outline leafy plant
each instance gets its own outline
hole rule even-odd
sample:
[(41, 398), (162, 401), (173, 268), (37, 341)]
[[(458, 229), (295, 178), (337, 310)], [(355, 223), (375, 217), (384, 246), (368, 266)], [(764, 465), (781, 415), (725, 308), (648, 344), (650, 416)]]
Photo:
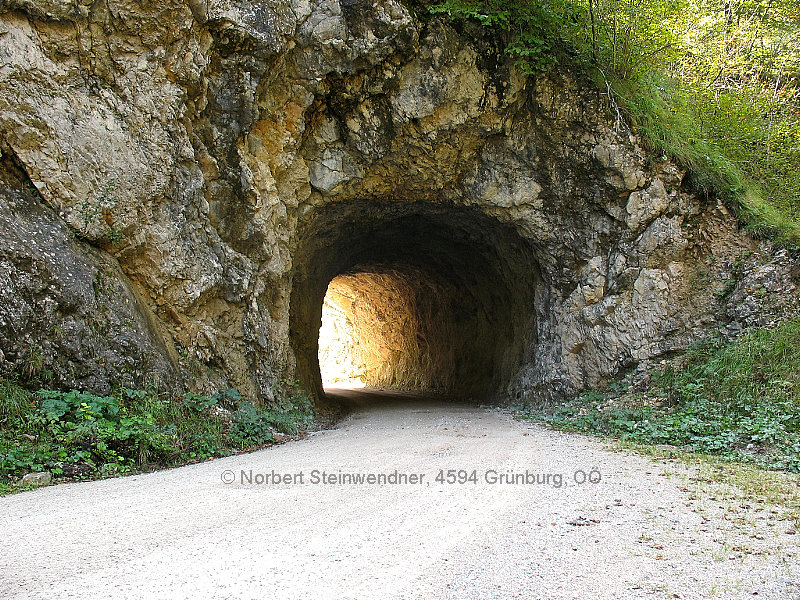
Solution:
[(273, 427), (274, 422), (270, 415), (259, 410), (251, 404), (245, 403), (241, 407), (234, 415), (234, 419), (230, 434), (230, 439), (237, 447), (242, 448), (254, 445), (262, 445), (274, 440)]
[(48, 470), (57, 476), (75, 478), (117, 475), (152, 465), (172, 465), (226, 455), (232, 451), (261, 446), (272, 441), (274, 432), (296, 433), (311, 424), (312, 414), (310, 400), (296, 391), (284, 397), (273, 407), (262, 408), (243, 402), (236, 389), (222, 390), (212, 396), (189, 394), (182, 398), (170, 399), (153, 390), (119, 389), (111, 396), (100, 396), (76, 390), (65, 391), (44, 390), (31, 394), (12, 381), (0, 380), (0, 422), (5, 426), (0, 432), (0, 488), (5, 486), (3, 479), (31, 471)]
[(217, 405), (219, 398), (216, 396), (209, 397), (205, 396), (199, 396), (189, 392), (184, 399), (184, 404), (189, 410), (197, 412), (202, 412), (206, 411), (212, 407)]
[(731, 344), (714, 338), (697, 344), (685, 356), (682, 368), (652, 373), (652, 381), (647, 392), (639, 393), (628, 390), (606, 393), (593, 392), (564, 405), (532, 414), (558, 428), (615, 436), (627, 441), (648, 444), (670, 444), (705, 453), (718, 454), (766, 466), (800, 472), (800, 370), (800, 319), (792, 319), (774, 329), (755, 330)]
[(521, 2), (514, 0), (448, 0), (442, 3), (430, 6), (429, 11), (434, 14), (446, 14), (449, 18), (475, 21), (486, 27), (504, 32), (510, 38), (505, 51), (517, 59), (516, 63), (524, 73), (533, 73), (543, 71), (556, 64), (555, 48), (562, 46), (558, 27), (565, 24), (564, 15), (559, 11), (568, 5), (558, 2)]

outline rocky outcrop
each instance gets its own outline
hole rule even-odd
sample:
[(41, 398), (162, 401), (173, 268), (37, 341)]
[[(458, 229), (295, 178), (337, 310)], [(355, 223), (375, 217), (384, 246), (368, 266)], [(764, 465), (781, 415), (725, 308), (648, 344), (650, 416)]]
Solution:
[(774, 327), (789, 317), (800, 315), (800, 252), (777, 247), (760, 248), (758, 252), (748, 252), (740, 255), (732, 266), (730, 279), (725, 282), (725, 286), (719, 293), (724, 299), (720, 320), (722, 325), (721, 332), (725, 337), (733, 339), (752, 327)]
[[(523, 78), (484, 30), (457, 29), (436, 18), (422, 20), (396, 0), (277, 0), (257, 3), (240, 0), (61, 2), (57, 0), (1, 0), (0, 5), (0, 134), (38, 193), (24, 200), (55, 227), (84, 239), (64, 245), (50, 272), (87, 252), (108, 266), (118, 297), (140, 298), (128, 308), (105, 305), (121, 324), (134, 312), (138, 341), (126, 345), (112, 336), (106, 340), (140, 380), (156, 374), (168, 385), (198, 388), (235, 387), (246, 397), (270, 402), (281, 379), (297, 377), (308, 390), (318, 390), (317, 340), (323, 296), (329, 280), (340, 274), (402, 272), (420, 297), (432, 281), (441, 294), (428, 312), (430, 332), (459, 336), (460, 352), (440, 363), (442, 385), (464, 394), (473, 388), (502, 400), (551, 400), (597, 384), (621, 370), (686, 347), (691, 340), (714, 330), (720, 292), (740, 252), (755, 248), (723, 206), (693, 194), (676, 164), (647, 154), (627, 126), (610, 116), (604, 95), (570, 74)], [(52, 336), (35, 327), (35, 334), (9, 333), (3, 340), (4, 359), (15, 369), (14, 345), (44, 344)], [(89, 372), (89, 346), (70, 336), (77, 352), (49, 351), (45, 363), (63, 362)], [(115, 376), (106, 372), (96, 380), (60, 380), (103, 389)], [(76, 294), (93, 289), (87, 279), (76, 281)], [(0, 314), (7, 321), (15, 316), (4, 302)], [(36, 270), (16, 275), (38, 281)]]
[(114, 384), (143, 388), (181, 389), (174, 349), (171, 355), (166, 346), (158, 324), (132, 287), (116, 261), (103, 252), (80, 243), (75, 233), (40, 202), (34, 189), (15, 173), (6, 156), (4, 161), (4, 182), (0, 182), (0, 343), (1, 375), (17, 374), (43, 383), (109, 393)]

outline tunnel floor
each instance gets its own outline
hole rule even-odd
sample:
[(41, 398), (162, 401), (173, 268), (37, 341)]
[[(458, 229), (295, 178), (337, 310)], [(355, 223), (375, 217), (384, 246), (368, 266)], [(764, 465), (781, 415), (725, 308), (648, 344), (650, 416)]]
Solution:
[(345, 414), (355, 412), (389, 409), (393, 410), (405, 408), (410, 409), (435, 406), (457, 406), (474, 407), (479, 404), (473, 399), (451, 394), (417, 390), (390, 390), (371, 388), (331, 387), (324, 388), (325, 400), (331, 405), (340, 407)]

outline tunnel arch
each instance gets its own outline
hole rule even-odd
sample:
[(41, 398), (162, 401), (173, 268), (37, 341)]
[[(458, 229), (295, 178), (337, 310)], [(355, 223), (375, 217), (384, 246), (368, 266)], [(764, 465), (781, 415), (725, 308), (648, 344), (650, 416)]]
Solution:
[(410, 351), (395, 364), (386, 356), (388, 365), (370, 384), (403, 388), (432, 390), (481, 401), (501, 394), (505, 385), (536, 343), (536, 294), (543, 284), (534, 244), (520, 236), (514, 227), (476, 208), (423, 202), (379, 202), (362, 200), (327, 204), (308, 213), (300, 225), (290, 304), (290, 337), (302, 386), (324, 399), (317, 353), (323, 301), (329, 283), (337, 276), (348, 278), (363, 302), (382, 302), (375, 294), (377, 288), (397, 291), (413, 309), (415, 339), (402, 340)]

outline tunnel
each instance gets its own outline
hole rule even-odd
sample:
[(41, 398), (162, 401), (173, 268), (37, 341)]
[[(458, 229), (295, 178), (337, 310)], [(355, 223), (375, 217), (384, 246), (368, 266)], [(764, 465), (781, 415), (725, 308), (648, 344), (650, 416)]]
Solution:
[[(503, 393), (506, 382), (519, 367), (527, 349), (536, 345), (535, 295), (541, 280), (534, 246), (518, 234), (514, 227), (475, 208), (420, 202), (411, 203), (360, 201), (325, 205), (306, 215), (300, 225), (298, 250), (295, 256), (290, 313), (290, 335), (301, 384), (325, 404), (320, 362), (320, 336), (324, 300), (338, 315), (339, 331), (327, 336), (341, 335), (343, 327), (349, 340), (338, 344), (358, 346), (358, 357), (350, 357), (350, 368), (359, 370), (362, 384), (371, 387), (437, 392), (465, 400), (489, 401)], [(323, 344), (330, 343), (323, 329)]]

